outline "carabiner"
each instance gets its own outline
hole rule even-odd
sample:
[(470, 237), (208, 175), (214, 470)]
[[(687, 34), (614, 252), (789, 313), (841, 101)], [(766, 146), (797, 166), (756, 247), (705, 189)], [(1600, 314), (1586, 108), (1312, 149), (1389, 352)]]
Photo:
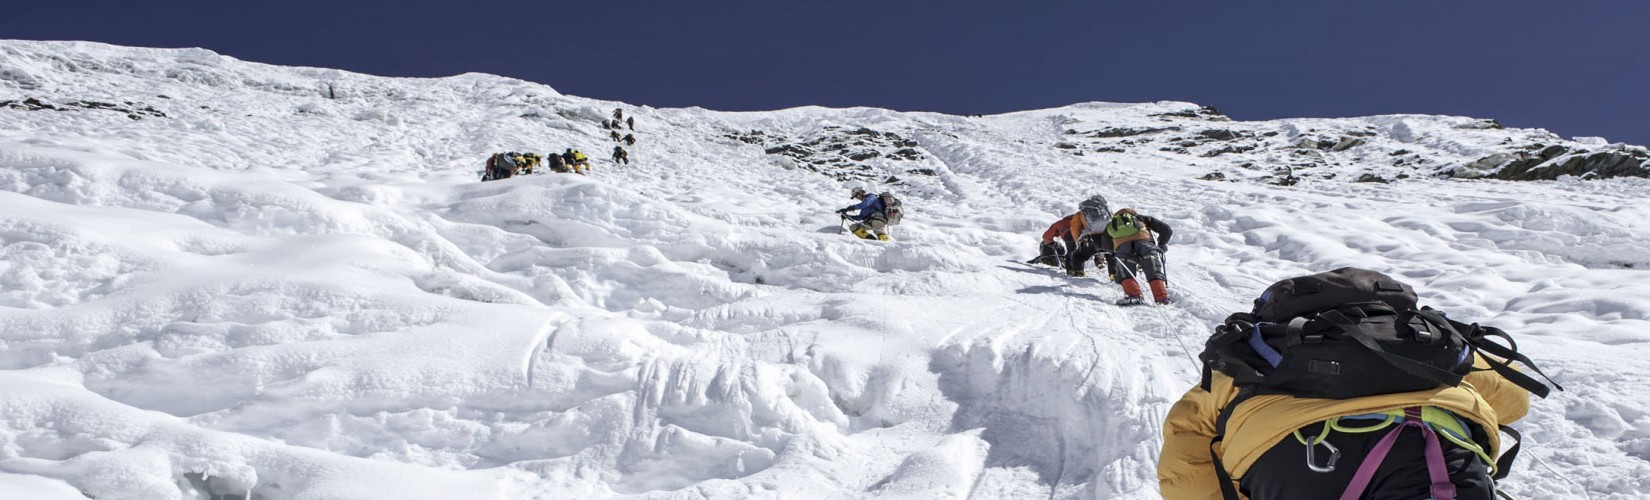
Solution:
[[(1328, 473), (1335, 470), (1335, 465), (1341, 455), (1340, 451), (1334, 446), (1326, 441), (1320, 439), (1313, 443), (1306, 444), (1306, 460), (1308, 468), (1314, 472), (1323, 473)], [(1316, 459), (1314, 449), (1319, 445), (1328, 449), (1330, 454), (1325, 465), (1319, 466)]]

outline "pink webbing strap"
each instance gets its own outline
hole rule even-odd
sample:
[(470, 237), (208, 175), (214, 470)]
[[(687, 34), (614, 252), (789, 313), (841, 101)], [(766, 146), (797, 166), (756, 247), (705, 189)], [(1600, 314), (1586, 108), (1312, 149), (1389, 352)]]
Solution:
[(1435, 432), (1423, 422), (1421, 407), (1405, 408), (1405, 418), (1382, 438), (1364, 459), (1348, 486), (1341, 496), (1341, 500), (1356, 500), (1361, 497), (1404, 428), (1413, 426), (1420, 429), (1426, 441), (1425, 456), (1431, 482), (1431, 492), (1433, 500), (1454, 500), (1457, 493), (1455, 486), (1449, 479), (1447, 467), (1443, 457), (1441, 445)]

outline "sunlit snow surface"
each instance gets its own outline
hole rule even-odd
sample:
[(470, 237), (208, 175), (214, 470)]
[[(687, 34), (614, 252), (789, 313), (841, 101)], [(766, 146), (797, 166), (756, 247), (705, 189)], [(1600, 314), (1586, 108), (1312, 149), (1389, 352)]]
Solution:
[[(0, 100), (96, 101), (161, 111), (165, 118), (106, 109), (0, 110), (0, 497), (38, 499), (287, 498), (1156, 498), (1155, 462), (1164, 411), (1197, 377), (1192, 358), (1212, 326), (1276, 279), (1350, 265), (1385, 271), (1416, 285), (1429, 305), (1516, 333), (1521, 347), (1570, 390), (1537, 403), (1521, 427), (1528, 443), (1505, 489), (1519, 498), (1650, 497), (1650, 184), (1642, 179), (1519, 183), (1445, 180), (1421, 175), (1389, 184), (1349, 182), (1403, 149), (1438, 165), (1468, 162), (1545, 131), (1456, 129), (1471, 118), (1415, 116), (1235, 123), (1152, 115), (1196, 109), (1188, 103), (1092, 104), (977, 118), (866, 109), (803, 108), (755, 114), (646, 108), (561, 95), (542, 85), (484, 75), (406, 80), (241, 62), (209, 52), (0, 41)], [(1176, 229), (1169, 256), (1176, 306), (1116, 309), (1117, 286), (1023, 265), (1045, 225), (1094, 192), (1163, 219)], [(1111, 153), (1056, 147), (1077, 131), (1167, 125), (1303, 135), (1312, 131), (1375, 130), (1367, 145), (1332, 155), (1341, 180), (1307, 179), (1292, 187), (1196, 179), (1212, 171), (1240, 173), (1233, 158), (1164, 151), (1155, 143)], [(909, 214), (891, 242), (863, 242), (841, 235), (833, 210), (848, 205), (846, 184), (735, 138), (752, 130), (797, 139), (864, 127), (918, 141), (921, 159), (866, 161), (876, 178), (897, 174)], [(478, 184), (479, 164), (491, 151), (581, 149), (602, 160), (613, 146), (597, 123), (618, 106), (638, 121), (631, 167), (599, 162), (591, 176), (539, 175)]]

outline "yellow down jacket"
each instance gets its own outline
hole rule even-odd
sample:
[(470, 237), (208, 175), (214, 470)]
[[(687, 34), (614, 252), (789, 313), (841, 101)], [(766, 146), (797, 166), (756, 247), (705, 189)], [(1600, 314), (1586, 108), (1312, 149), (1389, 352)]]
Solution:
[[(1501, 449), (1498, 426), (1509, 424), (1523, 417), (1529, 409), (1529, 392), (1491, 371), (1476, 371), (1466, 376), (1460, 386), (1341, 400), (1296, 398), (1282, 395), (1257, 395), (1239, 404), (1229, 419), (1224, 439), (1216, 448), (1234, 480), (1240, 479), (1260, 456), (1297, 429), (1336, 416), (1370, 413), (1415, 406), (1432, 406), (1447, 410), (1478, 425), (1490, 437), (1486, 451), (1492, 457), (1499, 456)], [(1162, 496), (1168, 500), (1222, 499), (1210, 452), (1210, 444), (1215, 435), (1215, 424), (1221, 409), (1238, 394), (1231, 378), (1215, 371), (1209, 392), (1195, 386), (1170, 409), (1164, 424), (1164, 439), (1157, 470)], [(1475, 363), (1480, 369), (1489, 367), (1481, 357)]]

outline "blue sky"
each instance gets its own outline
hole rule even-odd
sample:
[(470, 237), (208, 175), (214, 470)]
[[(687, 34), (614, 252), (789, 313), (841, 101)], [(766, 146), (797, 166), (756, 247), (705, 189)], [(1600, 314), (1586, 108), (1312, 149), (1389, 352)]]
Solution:
[(363, 2), (295, 0), (278, 2), (52, 0), (9, 6), (0, 23), (0, 38), (93, 41), (153, 47), (202, 47), (242, 59), (276, 64), (330, 67), (390, 76), (442, 76), (472, 71), (500, 74), (548, 84), (565, 93), (658, 106), (754, 111), (803, 105), (866, 106), (971, 114), (1051, 107), (1077, 102), (1182, 100), (1211, 105), (1238, 119), (1414, 113), (1463, 115), (1498, 119), (1508, 126), (1544, 128), (1568, 136), (1602, 136), (1611, 140), (1650, 145), (1650, 36), (1645, 35), (1650, 3), (1642, 0), (1532, 1), (1527, 0), (1373, 1), (1128, 1), (836, 0), (828, 2), (476, 1)]

